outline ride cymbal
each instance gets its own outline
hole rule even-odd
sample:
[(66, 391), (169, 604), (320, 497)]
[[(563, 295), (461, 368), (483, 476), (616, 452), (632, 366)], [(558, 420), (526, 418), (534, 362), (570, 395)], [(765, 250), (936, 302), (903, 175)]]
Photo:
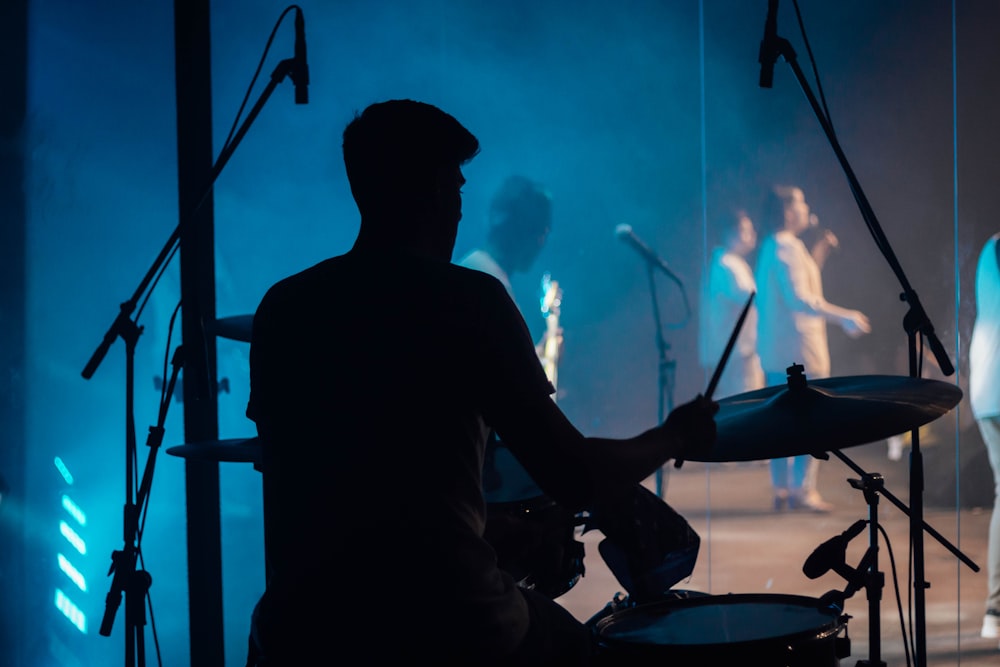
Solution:
[(168, 454), (188, 459), (217, 461), (218, 462), (248, 462), (260, 466), (262, 449), (259, 438), (253, 437), (191, 443), (173, 446), (166, 450)]
[(761, 460), (824, 452), (879, 441), (919, 427), (942, 416), (959, 403), (963, 394), (957, 386), (943, 381), (888, 375), (864, 375), (808, 380), (803, 376), (792, 376), (786, 385), (775, 386), (719, 399), (720, 409), (716, 416), (717, 432), (716, 442), (708, 454), (685, 455), (687, 460), (722, 462)]

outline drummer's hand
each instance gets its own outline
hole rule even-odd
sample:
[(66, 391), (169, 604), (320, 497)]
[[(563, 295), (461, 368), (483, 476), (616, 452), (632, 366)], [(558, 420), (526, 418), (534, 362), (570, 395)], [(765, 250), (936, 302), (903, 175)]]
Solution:
[(680, 449), (672, 458), (682, 460), (687, 456), (697, 453), (705, 453), (709, 452), (716, 438), (716, 425), (714, 417), (720, 408), (718, 403), (699, 394), (696, 398), (675, 408), (668, 416), (664, 425), (667, 430), (676, 440), (680, 445)]

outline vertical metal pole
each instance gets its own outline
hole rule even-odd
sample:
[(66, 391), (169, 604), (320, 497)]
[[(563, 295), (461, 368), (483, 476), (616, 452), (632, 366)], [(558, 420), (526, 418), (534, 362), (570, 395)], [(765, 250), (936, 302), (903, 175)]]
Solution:
[[(0, 77), (4, 81), (5, 95), (0, 111), (0, 185), (0, 284), (0, 321), (5, 323), (0, 329), (0, 422), (3, 426), (0, 455), (0, 513), (9, 515), (0, 519), (0, 574), (0, 586), (11, 605), (0, 621), (0, 667), (16, 667), (26, 663), (28, 619), (20, 611), (37, 608), (27, 600), (26, 573), (28, 543), (25, 524), (21, 517), (8, 511), (11, 506), (26, 505), (26, 468), (27, 450), (25, 421), (26, 371), (26, 220), (24, 143), (27, 100), (27, 0), (7, 0), (0, 4)], [(35, 590), (36, 594), (44, 596), (46, 592)]]
[[(204, 324), (215, 320), (215, 285), (213, 200), (211, 193), (202, 200), (206, 185), (211, 181), (213, 162), (210, 57), (210, 4), (208, 0), (175, 0), (175, 43), (181, 279), (183, 347), (185, 351), (183, 393), (185, 442), (218, 440), (217, 372), (215, 338), (207, 335)], [(189, 622), (191, 649), (191, 667), (216, 667), (225, 664), (222, 604), (221, 548), (218, 462), (187, 459), (185, 463), (187, 515)]]
[[(912, 554), (914, 610), (914, 646), (913, 655), (915, 667), (927, 667), (926, 641), (926, 590), (930, 585), (925, 579), (924, 531), (923, 524), (924, 465), (919, 440), (919, 427), (911, 430), (910, 477), (910, 535)], [(917, 345), (919, 333), (908, 329), (909, 373), (911, 377), (919, 377), (919, 371)]]

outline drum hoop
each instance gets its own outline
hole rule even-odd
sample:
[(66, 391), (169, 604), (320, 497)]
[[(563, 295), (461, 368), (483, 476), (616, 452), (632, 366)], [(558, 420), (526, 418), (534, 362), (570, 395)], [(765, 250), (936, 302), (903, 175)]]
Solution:
[[(820, 608), (820, 599), (800, 595), (784, 594), (731, 593), (723, 595), (707, 595), (684, 598), (673, 598), (643, 604), (613, 612), (595, 622), (594, 631), (601, 642), (609, 646), (622, 647), (642, 646), (642, 644), (608, 635), (609, 627), (635, 616), (665, 616), (672, 610), (723, 604), (770, 602), (777, 604), (788, 604), (804, 608), (812, 608), (830, 616), (829, 621), (806, 630), (771, 636), (725, 643), (726, 648), (745, 647), (749, 650), (757, 646), (770, 646), (779, 638), (793, 641), (801, 639), (824, 640), (841, 632), (847, 626), (841, 614), (831, 607), (826, 609)], [(718, 641), (705, 642), (688, 642), (676, 646), (688, 649), (718, 646)]]

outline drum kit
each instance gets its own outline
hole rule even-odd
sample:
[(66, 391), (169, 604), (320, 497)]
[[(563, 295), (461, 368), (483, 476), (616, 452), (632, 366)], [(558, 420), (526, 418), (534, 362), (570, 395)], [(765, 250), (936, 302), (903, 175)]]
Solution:
[[(679, 660), (709, 659), (755, 660), (761, 664), (815, 666), (836, 665), (849, 654), (843, 601), (862, 586), (856, 580), (841, 594), (819, 599), (790, 595), (729, 594), (720, 596), (670, 589), (654, 600), (617, 596), (588, 622), (605, 654), (616, 664), (657, 665)], [(720, 399), (715, 444), (708, 452), (688, 458), (700, 462), (745, 462), (804, 455), (828, 458), (831, 452), (859, 471), (839, 450), (875, 442), (921, 427), (946, 414), (960, 402), (963, 392), (953, 384), (937, 380), (888, 375), (863, 375), (809, 380), (799, 365), (792, 365), (787, 383)], [(523, 519), (522, 524), (536, 523), (537, 533), (561, 550), (555, 560), (530, 561), (545, 549), (523, 549), (520, 561), (508, 562), (520, 584), (556, 598), (574, 586), (583, 573), (583, 545), (575, 540), (581, 517), (567, 514), (541, 492), (514, 459), (501, 452), (495, 480), (487, 483), (486, 498), (491, 522)], [(259, 470), (262, 449), (257, 437), (182, 444), (167, 449), (168, 454), (189, 459), (252, 463)], [(218, 319), (214, 334), (249, 343), (252, 316)], [(868, 556), (856, 570), (837, 563), (833, 570), (861, 575), (876, 567)], [(834, 551), (846, 543), (832, 544), (836, 539), (823, 546)], [(857, 522), (860, 530), (875, 519)]]

